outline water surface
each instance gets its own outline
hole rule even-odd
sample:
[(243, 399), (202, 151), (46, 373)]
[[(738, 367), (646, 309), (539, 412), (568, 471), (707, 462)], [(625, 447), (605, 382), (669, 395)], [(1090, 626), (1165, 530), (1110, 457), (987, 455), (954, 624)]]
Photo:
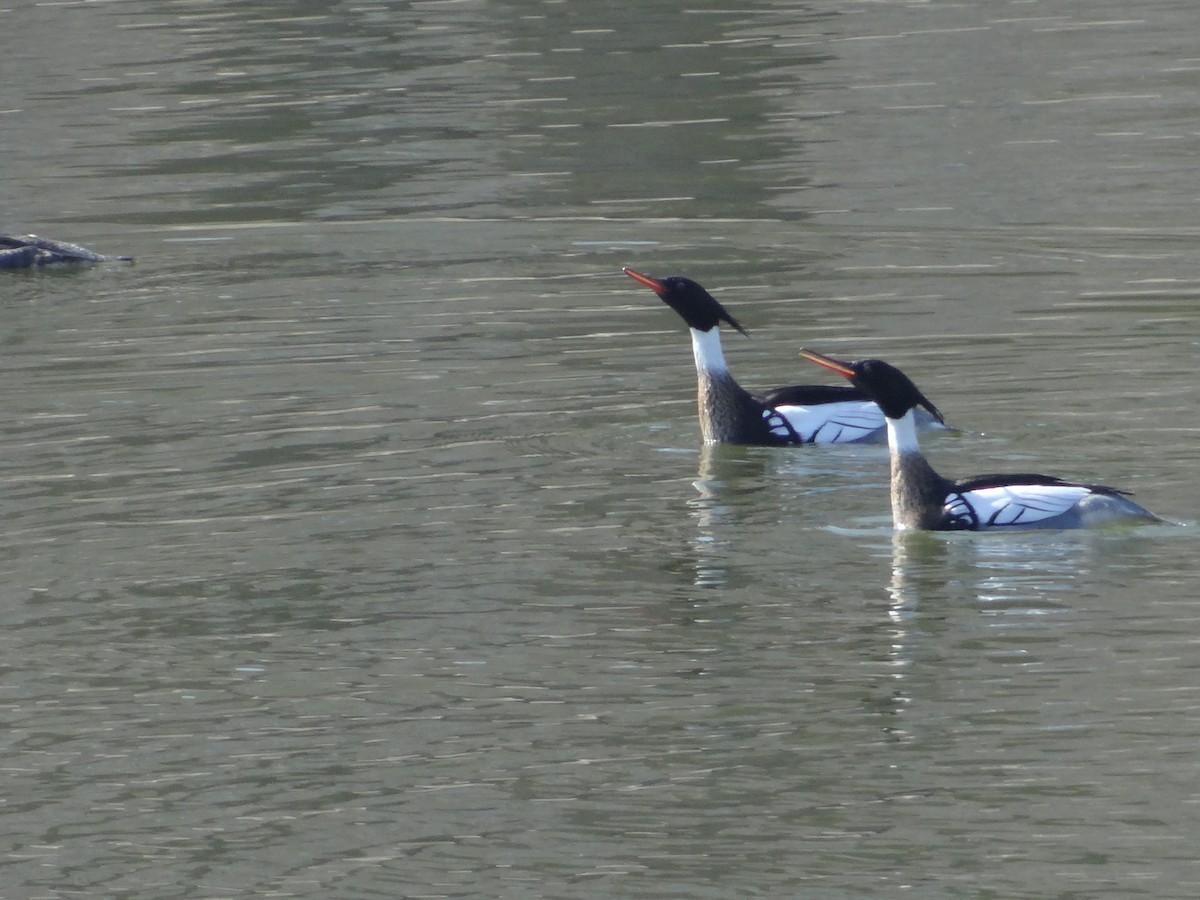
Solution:
[[(4, 224), (139, 257), (136, 265), (4, 276), (4, 326), (2, 706), (6, 728), (3, 881), (12, 897), (574, 897), (1195, 896), (1197, 881), (1196, 459), (1195, 14), (1188, 3), (753, 4), (746, 9), (563, 3), (264, 4), (130, 1), (14, 9), (0, 107), (8, 172)], [(1120, 485), (1179, 526), (1096, 533), (894, 536), (889, 527), (882, 448), (700, 449), (686, 330), (651, 294), (619, 274), (622, 265), (700, 279), (753, 333), (725, 341), (733, 372), (751, 389), (825, 378), (795, 351), (884, 356), (908, 371), (962, 432), (926, 441), (945, 473), (1031, 468)]]

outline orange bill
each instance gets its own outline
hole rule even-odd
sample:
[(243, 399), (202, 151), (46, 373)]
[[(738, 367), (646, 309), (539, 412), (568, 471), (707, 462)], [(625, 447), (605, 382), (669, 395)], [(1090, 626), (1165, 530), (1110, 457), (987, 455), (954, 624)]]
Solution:
[(804, 358), (840, 375), (847, 378), (854, 378), (855, 372), (847, 363), (814, 351), (802, 348), (799, 354)]
[(663, 284), (657, 280), (646, 275), (637, 272), (626, 266), (623, 270), (624, 274), (661, 295), (665, 288)]

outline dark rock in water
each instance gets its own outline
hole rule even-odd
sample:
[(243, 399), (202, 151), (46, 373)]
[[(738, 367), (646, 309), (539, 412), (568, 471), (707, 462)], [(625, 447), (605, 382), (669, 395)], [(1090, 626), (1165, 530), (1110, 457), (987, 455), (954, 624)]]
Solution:
[(102, 255), (75, 244), (43, 238), (32, 234), (18, 235), (0, 234), (0, 269), (28, 268), (60, 263), (85, 262), (132, 262), (132, 257)]

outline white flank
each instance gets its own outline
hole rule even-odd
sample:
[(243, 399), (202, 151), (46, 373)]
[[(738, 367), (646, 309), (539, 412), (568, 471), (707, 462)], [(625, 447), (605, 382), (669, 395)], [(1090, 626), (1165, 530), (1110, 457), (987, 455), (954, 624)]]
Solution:
[(864, 439), (884, 426), (884, 417), (877, 405), (867, 401), (846, 401), (807, 406), (799, 405), (781, 405), (775, 408), (775, 412), (785, 417), (795, 432), (804, 442), (827, 443), (845, 443)]
[(719, 327), (715, 326), (706, 332), (694, 328), (690, 329), (691, 334), (696, 367), (698, 371), (716, 374), (723, 373), (728, 371), (721, 344)]
[(986, 488), (974, 490), (947, 498), (948, 506), (956, 496), (966, 501), (974, 510), (982, 527), (1032, 525), (1064, 514), (1092, 492), (1087, 487), (1037, 484)]

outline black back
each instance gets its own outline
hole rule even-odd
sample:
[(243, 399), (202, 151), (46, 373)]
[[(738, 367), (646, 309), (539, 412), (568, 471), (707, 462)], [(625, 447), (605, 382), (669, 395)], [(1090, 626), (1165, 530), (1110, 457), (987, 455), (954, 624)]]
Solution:
[(773, 408), (783, 405), (806, 406), (840, 402), (866, 401), (870, 399), (864, 392), (856, 388), (842, 385), (796, 385), (774, 389), (761, 398), (766, 406)]
[(1036, 473), (993, 473), (973, 476), (954, 483), (954, 489), (961, 492), (990, 488), (1026, 485), (1041, 485), (1085, 488), (1095, 493), (1116, 496), (1127, 495), (1131, 492), (1103, 485), (1072, 482), (1055, 477)]

